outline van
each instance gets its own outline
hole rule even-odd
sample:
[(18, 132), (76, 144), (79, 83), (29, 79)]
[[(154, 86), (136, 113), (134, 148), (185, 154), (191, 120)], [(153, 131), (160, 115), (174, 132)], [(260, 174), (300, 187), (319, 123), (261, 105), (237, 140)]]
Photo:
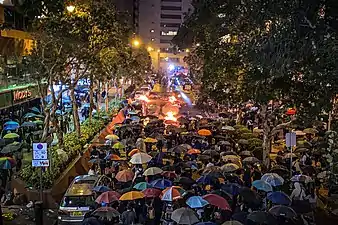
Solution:
[(85, 213), (92, 211), (95, 207), (95, 198), (93, 190), (96, 186), (106, 186), (110, 183), (110, 179), (106, 176), (94, 175), (82, 175), (74, 178), (74, 179), (68, 188), (60, 204), (58, 214), (58, 225), (67, 224), (79, 224), (83, 221)]

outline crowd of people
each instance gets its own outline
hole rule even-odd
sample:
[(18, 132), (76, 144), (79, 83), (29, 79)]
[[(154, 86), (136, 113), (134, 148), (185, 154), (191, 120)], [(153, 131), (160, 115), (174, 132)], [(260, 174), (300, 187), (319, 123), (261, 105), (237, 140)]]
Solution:
[[(142, 117), (130, 110), (123, 124), (115, 124), (114, 135), (108, 135), (104, 146), (93, 147), (91, 154), (89, 175), (103, 174), (111, 178), (111, 183), (107, 185), (107, 191), (116, 198), (103, 198), (108, 192), (96, 191), (96, 211), (87, 214), (83, 224), (194, 224), (198, 225), (210, 224), (315, 224), (315, 217), (313, 213), (316, 209), (318, 191), (320, 187), (320, 180), (317, 176), (318, 170), (322, 168), (320, 158), (316, 157), (304, 149), (292, 154), (285, 149), (279, 151), (275, 159), (271, 159), (274, 163), (268, 168), (263, 164), (262, 159), (255, 155), (248, 147), (248, 142), (238, 140), (238, 131), (241, 126), (236, 126), (236, 117), (225, 119), (220, 117), (212, 118), (192, 117), (185, 115), (178, 119), (179, 124), (161, 120), (153, 116)], [(245, 123), (249, 128), (252, 124)], [(259, 132), (256, 137), (260, 138)]]

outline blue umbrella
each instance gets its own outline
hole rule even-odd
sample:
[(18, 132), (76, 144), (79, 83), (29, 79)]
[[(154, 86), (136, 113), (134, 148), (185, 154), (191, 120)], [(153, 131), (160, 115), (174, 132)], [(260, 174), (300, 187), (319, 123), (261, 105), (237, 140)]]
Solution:
[(15, 130), (20, 127), (18, 126), (20, 125), (9, 124), (11, 125), (6, 125), (4, 128), (5, 131), (9, 131), (10, 129), (10, 131)]
[(131, 115), (137, 115), (137, 112), (133, 111), (129, 111), (128, 114)]
[(239, 194), (241, 190), (241, 186), (239, 184), (235, 183), (228, 183), (230, 184), (226, 184), (222, 185), (221, 189), (232, 195), (237, 195)]
[(98, 192), (105, 192), (110, 191), (112, 190), (108, 187), (104, 186), (97, 186), (93, 188), (93, 191)]
[(22, 117), (27, 118), (31, 118), (36, 116), (36, 114), (32, 113), (27, 113)]
[(260, 180), (255, 180), (252, 184), (252, 186), (259, 190), (266, 192), (272, 192), (273, 190), (272, 186), (268, 183), (264, 181)]
[(216, 223), (212, 222), (200, 222), (198, 223), (194, 224), (196, 225), (218, 225)]
[(164, 189), (168, 187), (171, 187), (172, 186), (172, 182), (170, 180), (164, 179), (159, 179), (155, 180), (150, 183), (152, 187), (160, 189)]
[(205, 206), (209, 204), (209, 203), (200, 196), (193, 196), (187, 199), (186, 203), (189, 207), (194, 209), (197, 208), (203, 208)]
[(8, 121), (3, 125), (6, 126), (15, 126), (15, 125), (19, 126), (19, 123), (14, 121)]
[(196, 180), (196, 183), (203, 184), (210, 184), (213, 180), (214, 179), (210, 176), (204, 175), (202, 176)]
[(139, 122), (140, 121), (140, 117), (136, 116), (134, 116), (130, 118), (132, 121)]
[(36, 127), (36, 123), (32, 122), (25, 122), (20, 126), (23, 127)]
[(36, 113), (41, 113), (39, 109), (36, 107), (32, 107), (30, 110)]
[(283, 192), (281, 192), (277, 191), (279, 192), (274, 192), (268, 193), (267, 198), (269, 200), (274, 204), (283, 205), (287, 205), (285, 206), (291, 205), (292, 202), (289, 196)]
[(261, 178), (261, 180), (265, 181), (271, 185), (272, 186), (279, 186), (283, 185), (284, 181), (284, 180), (281, 176), (276, 173), (268, 173), (264, 174)]

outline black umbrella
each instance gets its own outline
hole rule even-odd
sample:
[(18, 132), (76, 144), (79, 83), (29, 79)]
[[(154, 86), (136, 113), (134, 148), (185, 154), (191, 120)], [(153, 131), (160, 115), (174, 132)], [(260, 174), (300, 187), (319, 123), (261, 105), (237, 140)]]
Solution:
[(36, 123), (32, 122), (23, 122), (25, 123), (21, 124), (21, 127), (36, 127)]
[(203, 161), (204, 160), (209, 160), (211, 157), (208, 155), (200, 155), (199, 154), (198, 159)]
[(279, 216), (291, 219), (291, 218), (295, 218), (297, 215), (297, 213), (291, 208), (286, 206), (280, 205), (279, 205), (272, 207), (268, 212), (274, 216), (279, 217)]
[(302, 166), (300, 167), (302, 172), (305, 174), (312, 175), (317, 173), (317, 171), (315, 167), (309, 165), (307, 166)]
[(220, 141), (218, 144), (220, 145), (229, 146), (232, 144), (228, 141)]
[(249, 143), (249, 141), (245, 139), (239, 139), (238, 142), (238, 144), (244, 145), (248, 145)]
[(263, 224), (267, 224), (265, 225), (272, 224), (277, 224), (277, 222), (275, 218), (270, 214), (266, 212), (260, 211), (250, 213), (247, 217), (247, 221), (251, 221), (262, 225)]
[(188, 177), (180, 177), (179, 179), (174, 182), (177, 183), (185, 185), (191, 185), (195, 183), (196, 182), (192, 179)]
[(252, 190), (249, 188), (242, 188), (239, 194), (242, 197), (244, 202), (248, 203), (255, 202), (257, 199), (256, 193)]
[(258, 163), (261, 161), (255, 157), (248, 157), (244, 159), (243, 162), (245, 164), (253, 164)]
[(249, 151), (243, 151), (238, 154), (241, 156), (249, 156), (247, 157), (254, 155)]
[(186, 152), (188, 150), (184, 147), (179, 145), (179, 146), (174, 147), (168, 150), (168, 152), (171, 152), (180, 153), (178, 154)]
[(225, 151), (227, 152), (223, 152), (222, 151), (221, 156), (229, 155), (232, 155), (237, 156), (237, 153), (232, 151)]
[(215, 135), (214, 138), (219, 139), (227, 139), (227, 137), (220, 135)]
[(250, 214), (247, 212), (238, 212), (240, 213), (236, 213), (232, 215), (232, 219), (240, 222), (243, 224), (246, 224), (247, 216)]
[(2, 149), (1, 152), (1, 153), (5, 154), (18, 151), (22, 146), (22, 143), (15, 142), (10, 144), (9, 144)]
[(281, 176), (286, 176), (284, 175), (289, 173), (289, 170), (283, 166), (280, 166), (278, 165), (273, 167), (269, 170), (271, 171), (269, 172), (276, 173)]
[(216, 151), (214, 150), (205, 150), (202, 154), (204, 155), (217, 156), (220, 154)]

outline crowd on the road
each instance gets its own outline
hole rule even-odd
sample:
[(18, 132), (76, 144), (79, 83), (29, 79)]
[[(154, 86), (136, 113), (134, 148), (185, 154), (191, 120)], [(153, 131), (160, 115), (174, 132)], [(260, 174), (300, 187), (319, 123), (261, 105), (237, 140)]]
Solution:
[[(127, 117), (123, 123), (115, 125), (114, 134), (106, 136), (106, 145), (93, 147), (91, 154), (89, 175), (103, 174), (111, 178), (111, 183), (96, 192), (96, 206), (94, 211), (87, 214), (83, 224), (193, 224), (200, 225), (225, 224), (315, 224), (315, 212), (318, 200), (317, 194), (320, 187), (320, 182), (326, 175), (318, 176), (324, 162), (305, 146), (298, 146), (295, 154), (281, 148), (272, 164), (268, 169), (248, 146), (248, 141), (237, 137), (238, 131), (244, 127), (236, 125), (236, 116), (228, 114), (226, 119), (222, 117), (204, 118), (198, 115), (193, 117), (184, 114), (178, 119), (179, 123), (160, 120), (154, 116), (142, 117), (132, 110), (130, 105), (122, 109)], [(245, 124), (248, 128), (256, 129), (253, 123), (247, 123), (250, 118), (244, 112)], [(309, 144), (314, 137), (314, 133), (307, 135), (304, 132)], [(261, 134), (258, 132), (255, 137), (259, 139)]]

